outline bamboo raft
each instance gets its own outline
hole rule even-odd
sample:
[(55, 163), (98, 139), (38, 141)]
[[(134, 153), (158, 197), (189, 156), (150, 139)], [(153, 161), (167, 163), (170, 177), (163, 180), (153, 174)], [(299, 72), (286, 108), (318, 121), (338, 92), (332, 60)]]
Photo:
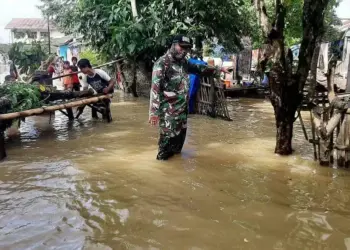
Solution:
[[(114, 96), (110, 94), (97, 96), (92, 93), (94, 92), (86, 91), (78, 91), (68, 92), (56, 91), (52, 89), (52, 80), (59, 79), (63, 77), (81, 73), (81, 71), (66, 74), (51, 78), (48, 76), (46, 71), (40, 70), (40, 67), (31, 78), (29, 85), (38, 82), (45, 87), (45, 91), (43, 91), (41, 97), (44, 102), (48, 102), (63, 101), (63, 103), (50, 105), (19, 112), (0, 114), (0, 160), (2, 160), (6, 157), (5, 142), (5, 131), (9, 124), (11, 124), (14, 119), (19, 119), (19, 127), (20, 125), (20, 121), (25, 119), (27, 117), (46, 114), (51, 114), (58, 111), (65, 115), (71, 121), (80, 117), (86, 107), (91, 108), (93, 118), (98, 118), (97, 112), (98, 113), (102, 114), (102, 118), (107, 122), (112, 122), (112, 117), (110, 107), (110, 99)], [(123, 60), (119, 59), (104, 64), (93, 67), (94, 69), (115, 64)], [(7, 105), (7, 100), (2, 100), (0, 97), (0, 104)], [(77, 108), (77, 113), (75, 117), (72, 108)], [(53, 60), (49, 59), (46, 62), (47, 66)]]
[[(80, 100), (76, 100), (74, 101), (61, 104), (49, 106), (44, 106), (40, 108), (32, 109), (19, 112), (10, 113), (6, 114), (0, 114), (0, 122), (3, 120), (10, 120), (32, 116), (38, 115), (46, 113), (50, 113), (56, 111), (61, 111), (65, 109), (71, 109), (71, 108), (84, 106), (95, 103), (99, 102), (105, 99), (109, 99), (113, 96), (111, 95), (101, 95), (103, 96), (94, 97), (86, 99)], [(69, 116), (68, 116), (68, 118), (73, 118)]]
[[(27, 117), (45, 114), (51, 114), (58, 111), (67, 116), (70, 121), (79, 118), (83, 111), (86, 106), (90, 107), (92, 111), (92, 115), (95, 119), (98, 113), (102, 114), (103, 119), (107, 122), (111, 122), (112, 120), (111, 112), (110, 107), (110, 100), (113, 96), (110, 94), (106, 94), (108, 95), (103, 95), (72, 100), (64, 103), (57, 104), (50, 106), (44, 106), (40, 108), (32, 109), (23, 111), (4, 114), (0, 114), (0, 160), (4, 159), (7, 156), (5, 146), (5, 137), (4, 133), (6, 128), (6, 123), (15, 119), (23, 119)], [(74, 118), (73, 108), (78, 108), (77, 114)]]

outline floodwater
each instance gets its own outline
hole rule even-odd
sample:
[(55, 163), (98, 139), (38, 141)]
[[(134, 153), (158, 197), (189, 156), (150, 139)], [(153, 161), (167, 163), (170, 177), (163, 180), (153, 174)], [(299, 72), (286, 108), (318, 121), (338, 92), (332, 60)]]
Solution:
[(312, 160), (312, 147), (305, 140), (297, 123), (294, 147), (296, 151), (292, 157), (281, 157), (273, 154), (275, 133), (273, 115), (270, 104), (263, 100), (233, 100), (229, 102), (233, 121), (214, 120), (203, 116), (192, 116), (189, 121), (189, 131), (183, 154), (167, 162), (156, 162), (157, 129), (150, 127), (147, 122), (148, 101), (128, 99), (118, 95), (114, 101), (112, 109), (114, 120), (111, 124), (91, 120), (88, 112), (80, 120), (70, 123), (58, 112), (49, 125), (47, 117), (34, 117), (23, 124), (21, 137), (8, 142), (8, 159), (0, 164), (0, 249), (177, 249), (195, 250), (207, 249), (350, 249), (350, 172), (319, 167)]

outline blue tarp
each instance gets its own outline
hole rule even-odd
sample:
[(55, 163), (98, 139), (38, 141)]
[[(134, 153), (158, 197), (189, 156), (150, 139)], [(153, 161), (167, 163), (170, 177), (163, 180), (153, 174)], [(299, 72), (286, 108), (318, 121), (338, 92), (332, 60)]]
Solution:
[[(190, 74), (190, 81), (189, 98), (190, 96), (189, 103), (189, 113), (194, 113), (195, 103), (196, 94), (199, 88), (200, 82), (200, 78), (199, 76), (194, 74)], [(207, 65), (207, 63), (203, 61), (191, 58), (190, 60), (189, 58), (189, 62), (193, 64), (198, 64)]]
[(59, 48), (59, 52), (60, 56), (59, 54), (60, 57), (64, 57), (64, 61), (67, 61), (67, 54), (68, 46), (66, 45), (61, 45)]
[(263, 86), (268, 86), (269, 82), (269, 80), (266, 74), (264, 74), (264, 77), (261, 83)]

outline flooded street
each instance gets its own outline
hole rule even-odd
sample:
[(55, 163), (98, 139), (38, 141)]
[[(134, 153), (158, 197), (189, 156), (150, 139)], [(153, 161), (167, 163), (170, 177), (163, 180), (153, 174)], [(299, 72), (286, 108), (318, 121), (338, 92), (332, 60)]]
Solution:
[(78, 121), (70, 123), (59, 112), (52, 119), (52, 124), (48, 124), (49, 117), (33, 117), (23, 124), (21, 137), (8, 142), (8, 159), (0, 164), (0, 249), (172, 249), (176, 250), (237, 249), (350, 249), (350, 171), (320, 168), (312, 160), (312, 146), (306, 142), (297, 121), (294, 143), (295, 153), (292, 157), (282, 157), (274, 155), (275, 135), (274, 119), (271, 106), (267, 100), (230, 100), (232, 122), (211, 119), (203, 116), (191, 116), (189, 122), (188, 137), (182, 154), (167, 162), (155, 161), (157, 150), (157, 129), (148, 126), (148, 101), (144, 99), (134, 100), (116, 96), (112, 105), (113, 122), (109, 124), (99, 121), (91, 120), (88, 112)]

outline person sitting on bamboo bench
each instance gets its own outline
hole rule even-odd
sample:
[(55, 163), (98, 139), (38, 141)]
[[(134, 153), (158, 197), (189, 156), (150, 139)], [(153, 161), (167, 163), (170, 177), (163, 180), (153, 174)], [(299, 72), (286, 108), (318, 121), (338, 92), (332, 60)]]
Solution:
[[(110, 77), (104, 70), (100, 69), (93, 69), (88, 59), (80, 59), (78, 63), (78, 66), (82, 73), (86, 75), (86, 81), (83, 85), (83, 90), (87, 90), (89, 86), (98, 94), (110, 94), (114, 92), (114, 90), (115, 80)], [(102, 105), (106, 105), (107, 109), (109, 109), (110, 104), (110, 100), (105, 98)], [(94, 118), (98, 118), (97, 112), (96, 109), (92, 108), (92, 117)], [(80, 114), (84, 108), (83, 106), (79, 112)], [(96, 108), (98, 108), (98, 105), (95, 105)]]

